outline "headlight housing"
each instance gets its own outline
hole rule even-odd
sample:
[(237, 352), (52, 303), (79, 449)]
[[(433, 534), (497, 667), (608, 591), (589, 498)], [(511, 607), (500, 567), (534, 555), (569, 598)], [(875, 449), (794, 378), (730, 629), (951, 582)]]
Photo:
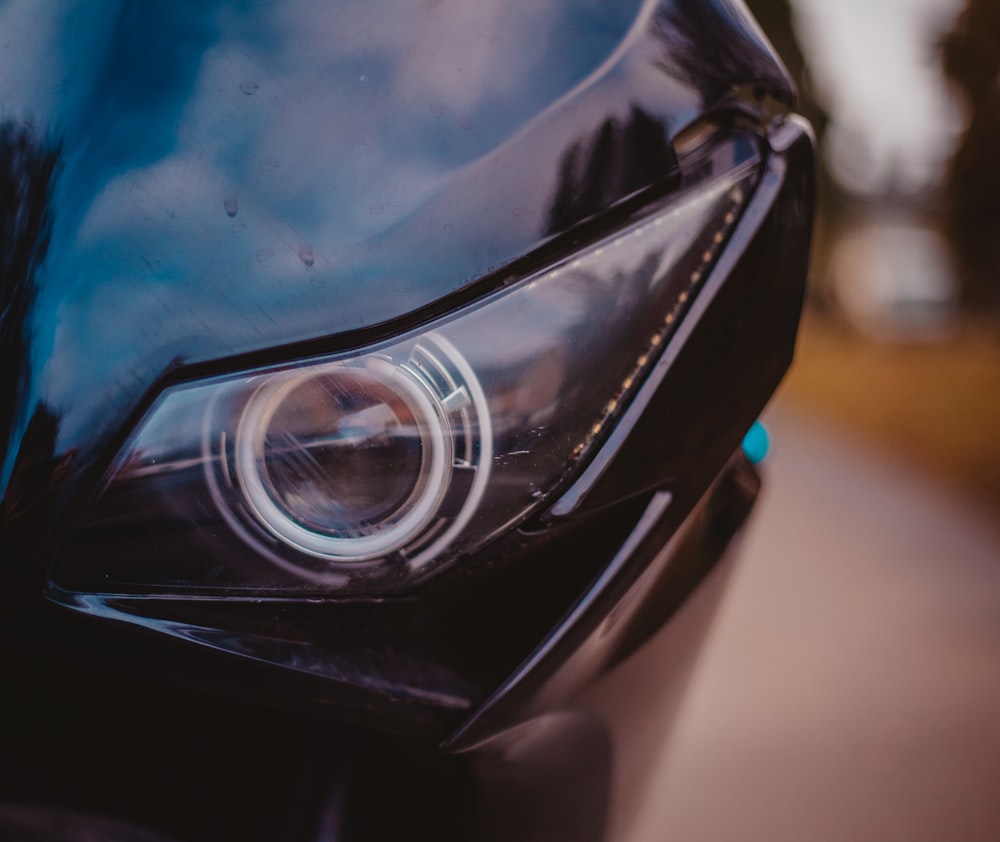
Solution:
[(573, 480), (635, 392), (707, 276), (755, 183), (760, 165), (755, 145), (733, 144), (731, 166), (691, 190), (675, 195), (573, 256), (412, 331), (361, 349), (173, 385), (159, 394), (114, 462), (99, 497), (70, 538), (53, 571), (53, 582), (68, 591), (132, 594), (236, 596), (376, 595), (399, 592), (481, 550), (489, 541), (547, 505)]

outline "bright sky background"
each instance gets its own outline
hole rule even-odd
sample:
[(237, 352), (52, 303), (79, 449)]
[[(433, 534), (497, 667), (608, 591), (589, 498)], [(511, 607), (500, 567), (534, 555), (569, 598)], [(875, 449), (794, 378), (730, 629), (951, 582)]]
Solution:
[(834, 173), (849, 189), (861, 193), (878, 193), (894, 183), (906, 193), (932, 186), (965, 121), (963, 105), (942, 79), (936, 45), (941, 33), (947, 30), (961, 8), (963, 0), (792, 0), (796, 25), (804, 51), (810, 61), (819, 95), (824, 98), (832, 118), (826, 153)]

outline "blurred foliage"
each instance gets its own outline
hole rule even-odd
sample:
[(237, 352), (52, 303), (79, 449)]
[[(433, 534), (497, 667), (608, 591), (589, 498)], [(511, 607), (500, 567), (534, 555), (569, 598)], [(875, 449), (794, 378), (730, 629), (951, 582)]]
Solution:
[[(965, 101), (970, 120), (942, 176), (944, 228), (953, 249), (960, 300), (966, 311), (977, 314), (1000, 314), (1000, 0), (965, 0), (964, 9), (941, 40), (941, 70)], [(800, 91), (800, 111), (813, 122), (821, 148), (830, 118), (812, 83), (808, 58), (802, 51), (794, 27), (794, 11), (788, 0), (746, 0), (788, 68)], [(830, 173), (823, 155), (819, 156), (820, 193), (812, 303), (823, 305), (829, 297), (824, 270), (828, 232), (838, 230), (843, 223), (874, 207), (846, 194)], [(932, 192), (922, 197), (909, 197), (910, 211), (938, 218), (940, 194)], [(874, 205), (891, 208), (898, 198), (888, 194)]]
[[(816, 91), (808, 60), (802, 49), (795, 29), (794, 12), (788, 0), (746, 0), (748, 6), (783, 61), (798, 89), (799, 99), (797, 110), (810, 121), (816, 134), (818, 147), (822, 150), (830, 116)], [(828, 287), (825, 267), (828, 245), (828, 232), (836, 228), (850, 208), (848, 198), (834, 178), (823, 154), (817, 157), (818, 171), (818, 204), (817, 225), (814, 234), (813, 267), (811, 271), (809, 299), (813, 309), (830, 313), (833, 294)]]
[[(867, 342), (847, 321), (827, 318), (838, 313), (834, 307), (817, 314), (815, 306), (805, 320), (793, 366), (783, 392), (786, 400), (803, 405), (929, 471), (946, 484), (968, 493), (1000, 513), (1000, 343), (988, 320), (964, 318), (946, 342)], [(900, 197), (889, 194), (861, 199), (842, 191), (820, 158), (820, 201), (811, 303), (834, 304), (826, 267), (827, 247), (850, 225), (868, 225), (880, 213), (902, 211), (904, 219), (920, 219), (931, 226), (938, 224), (942, 198), (946, 217), (945, 226), (955, 252), (961, 296), (968, 313), (1000, 312), (1000, 0), (964, 0), (965, 7), (941, 42), (941, 69), (965, 100), (970, 120), (941, 179), (942, 194)], [(800, 88), (800, 111), (813, 122), (821, 145), (829, 119), (812, 86), (808, 61), (796, 37), (794, 11), (787, 0), (746, 0)]]
[(972, 307), (1000, 310), (1000, 2), (996, 0), (968, 0), (952, 30), (942, 38), (941, 49), (944, 72), (966, 99), (969, 123), (948, 165), (945, 188), (948, 217), (947, 224), (959, 265), (964, 300)]

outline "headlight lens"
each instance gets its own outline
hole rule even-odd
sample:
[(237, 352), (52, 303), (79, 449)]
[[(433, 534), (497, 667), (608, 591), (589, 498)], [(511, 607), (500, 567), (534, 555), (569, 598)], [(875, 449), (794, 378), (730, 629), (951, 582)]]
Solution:
[[(237, 382), (213, 396), (218, 401), (206, 414), (207, 434), (203, 436), (203, 463), (207, 485), (219, 510), (234, 529), (260, 552), (268, 555), (274, 542), (254, 536), (253, 525), (261, 526), (283, 545), (310, 558), (307, 562), (280, 552), (273, 560), (309, 580), (341, 579), (341, 570), (405, 553), (407, 567), (414, 572), (422, 569), (465, 524), (482, 497), (490, 471), (493, 441), (489, 411), (483, 390), (467, 362), (447, 339), (433, 332), (404, 347), (405, 357), (379, 353), (264, 376), (254, 389), (252, 380)], [(314, 558), (331, 564), (317, 567)], [(236, 426), (231, 445), (227, 434)]]
[(414, 372), (376, 356), (365, 363), (335, 362), (310, 372), (272, 379), (261, 386), (247, 403), (238, 426), (235, 445), (235, 464), (240, 490), (256, 518), (277, 537), (307, 554), (336, 561), (366, 561), (405, 548), (433, 519), (448, 487), (454, 462), (449, 415), (440, 397)]
[(483, 547), (490, 539), (524, 519), (572, 479), (638, 386), (706, 277), (755, 182), (758, 159), (749, 153), (728, 171), (607, 237), (580, 254), (404, 336), (359, 351), (174, 386), (161, 393), (116, 461), (102, 495), (70, 538), (52, 573), (59, 587), (90, 592), (224, 595), (375, 594), (397, 591)]

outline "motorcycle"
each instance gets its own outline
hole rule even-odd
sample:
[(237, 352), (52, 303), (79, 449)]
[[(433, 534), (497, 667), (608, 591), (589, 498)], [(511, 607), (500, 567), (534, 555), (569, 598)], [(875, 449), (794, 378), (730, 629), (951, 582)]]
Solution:
[(648, 770), (651, 746), (664, 736), (725, 577), (727, 550), (750, 512), (761, 481), (743, 441), (791, 361), (804, 291), (814, 199), (814, 144), (786, 71), (739, 0), (552, 0), (536, 3), (381, 0), (46, 4), (9, 0), (0, 6), (0, 235), (2, 239), (0, 553), (0, 656), (5, 669), (0, 839), (85, 840), (625, 839), (638, 806), (655, 797)]

